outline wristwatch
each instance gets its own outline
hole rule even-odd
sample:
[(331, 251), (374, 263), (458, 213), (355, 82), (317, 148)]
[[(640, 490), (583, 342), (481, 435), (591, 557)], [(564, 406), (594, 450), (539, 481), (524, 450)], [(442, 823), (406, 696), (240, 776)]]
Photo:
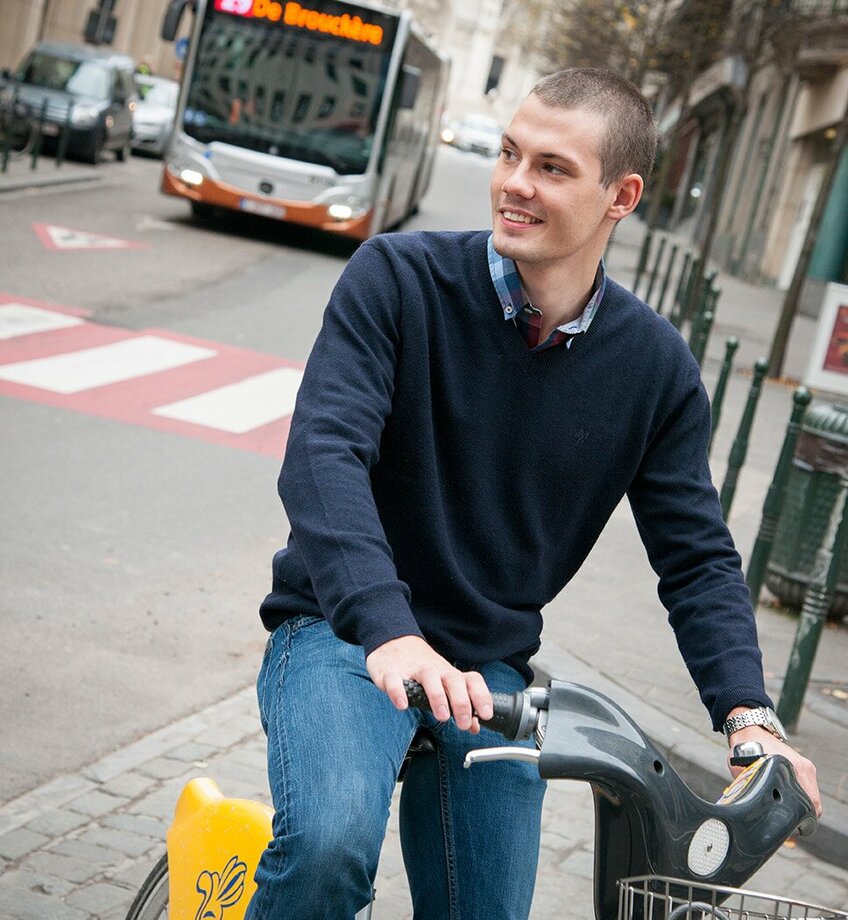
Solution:
[(763, 727), (784, 743), (789, 741), (785, 729), (773, 709), (766, 707), (758, 707), (744, 711), (727, 719), (722, 726), (722, 732), (729, 738), (731, 734), (743, 728), (756, 725)]

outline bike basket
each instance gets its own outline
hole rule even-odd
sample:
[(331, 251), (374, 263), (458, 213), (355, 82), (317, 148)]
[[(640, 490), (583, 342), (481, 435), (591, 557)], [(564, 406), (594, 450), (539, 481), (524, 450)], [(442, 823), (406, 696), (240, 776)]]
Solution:
[(643, 876), (619, 880), (619, 904), (617, 920), (848, 920), (848, 912), (752, 891), (658, 876)]

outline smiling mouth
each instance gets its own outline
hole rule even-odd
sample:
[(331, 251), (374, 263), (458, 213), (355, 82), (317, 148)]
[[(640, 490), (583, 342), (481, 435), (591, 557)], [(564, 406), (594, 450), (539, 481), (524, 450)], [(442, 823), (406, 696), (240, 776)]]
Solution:
[(515, 223), (519, 223), (527, 225), (532, 225), (541, 223), (541, 220), (533, 216), (509, 210), (510, 209), (502, 209), (500, 213), (505, 220)]

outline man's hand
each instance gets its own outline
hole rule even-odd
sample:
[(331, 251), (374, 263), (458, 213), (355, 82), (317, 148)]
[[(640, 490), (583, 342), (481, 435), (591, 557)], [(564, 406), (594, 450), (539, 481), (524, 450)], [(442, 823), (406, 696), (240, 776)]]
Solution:
[[(733, 733), (728, 739), (731, 750), (736, 745), (746, 741), (755, 741), (761, 744), (765, 754), (782, 754), (792, 765), (797, 779), (802, 788), (810, 799), (815, 808), (817, 817), (822, 817), (822, 804), (816, 777), (816, 768), (812, 762), (800, 754), (791, 747), (778, 739), (774, 734), (760, 726), (750, 726)], [(730, 767), (731, 772), (735, 777), (744, 768), (738, 767)]]
[(492, 697), (481, 675), (476, 672), (461, 672), (435, 651), (422, 638), (415, 636), (404, 636), (384, 643), (369, 654), (366, 660), (367, 669), (375, 685), (387, 694), (398, 710), (408, 709), (408, 702), (403, 683), (405, 679), (416, 680), (421, 684), (427, 696), (434, 715), (439, 721), (446, 721), (452, 713), (458, 728), (476, 733), (480, 731), (475, 712), (485, 721), (493, 716)]

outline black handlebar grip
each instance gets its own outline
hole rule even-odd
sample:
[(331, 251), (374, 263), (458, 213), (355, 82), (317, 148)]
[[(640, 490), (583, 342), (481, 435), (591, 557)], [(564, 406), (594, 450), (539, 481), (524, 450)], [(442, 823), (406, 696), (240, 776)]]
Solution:
[[(493, 693), (493, 717), (489, 720), (479, 719), (481, 725), (503, 734), (508, 740), (513, 740), (517, 737), (520, 728), (524, 694), (520, 691), (514, 694)], [(404, 680), (404, 685), (410, 706), (432, 713), (428, 698), (421, 684), (413, 680)]]

